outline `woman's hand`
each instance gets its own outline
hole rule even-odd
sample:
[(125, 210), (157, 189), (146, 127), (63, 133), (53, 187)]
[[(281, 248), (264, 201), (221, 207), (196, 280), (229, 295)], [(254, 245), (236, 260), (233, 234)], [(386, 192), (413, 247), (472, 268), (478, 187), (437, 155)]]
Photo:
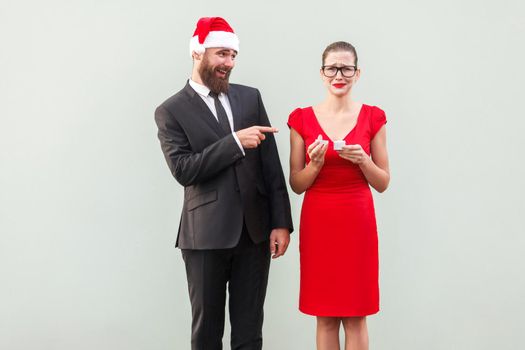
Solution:
[(345, 145), (342, 150), (338, 151), (339, 156), (344, 159), (348, 160), (357, 165), (361, 165), (371, 160), (367, 153), (363, 149), (358, 143), (354, 145)]
[[(308, 147), (305, 147), (306, 145), (301, 135), (291, 127), (290, 132), (290, 184), (293, 191), (298, 194), (305, 192), (314, 182), (321, 170), (324, 162), (324, 155), (327, 149), (327, 146), (321, 147), (324, 142), (318, 139)], [(310, 162), (306, 165), (307, 153), (310, 158)], [(312, 158), (316, 160), (316, 162), (312, 161)], [(317, 161), (318, 157), (321, 162)]]
[(321, 138), (320, 137), (317, 139), (308, 147), (307, 152), (309, 156), (312, 166), (313, 164), (316, 168), (320, 168), (323, 166), (324, 162), (325, 155), (328, 147), (327, 142), (323, 143)]

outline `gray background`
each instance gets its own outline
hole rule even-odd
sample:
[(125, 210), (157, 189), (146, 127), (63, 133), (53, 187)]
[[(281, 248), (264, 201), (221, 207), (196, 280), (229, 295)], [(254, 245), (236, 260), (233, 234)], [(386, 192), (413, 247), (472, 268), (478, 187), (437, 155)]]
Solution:
[[(287, 177), (289, 149), (286, 119), (292, 109), (321, 102), (325, 93), (318, 75), (321, 51), (332, 41), (347, 40), (357, 45), (363, 74), (354, 94), (359, 101), (380, 106), (387, 112), (392, 181), (387, 193), (375, 195), (380, 239), (382, 311), (369, 319), (371, 349), (519, 349), (522, 343), (525, 285), (522, 252), (525, 246), (522, 218), (524, 214), (523, 111), (520, 104), (524, 80), (524, 6), (518, 1), (331, 1), (309, 5), (301, 1), (254, 3), (247, 1), (218, 2), (132, 1), (0, 1), (0, 349), (31, 349), (149, 349), (189, 349), (190, 315), (182, 258), (173, 246), (181, 205), (182, 189), (169, 174), (157, 140), (153, 108), (182, 87), (191, 70), (187, 44), (199, 16), (224, 15), (241, 38), (241, 51), (231, 81), (259, 87), (273, 124), (282, 130), (276, 137)], [(266, 307), (265, 349), (314, 349), (314, 318), (298, 313), (298, 236), (294, 234), (288, 254), (272, 264)], [(302, 197), (291, 194), (295, 223), (297, 227)]]

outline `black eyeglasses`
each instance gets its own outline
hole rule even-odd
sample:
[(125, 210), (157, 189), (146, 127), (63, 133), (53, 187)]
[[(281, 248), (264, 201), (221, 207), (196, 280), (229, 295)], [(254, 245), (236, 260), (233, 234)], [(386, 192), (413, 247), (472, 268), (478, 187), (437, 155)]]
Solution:
[(332, 66), (322, 66), (321, 68), (323, 73), (326, 77), (331, 78), (335, 77), (339, 71), (340, 71), (343, 77), (350, 78), (354, 76), (356, 74), (357, 68), (356, 66), (344, 66), (340, 67)]

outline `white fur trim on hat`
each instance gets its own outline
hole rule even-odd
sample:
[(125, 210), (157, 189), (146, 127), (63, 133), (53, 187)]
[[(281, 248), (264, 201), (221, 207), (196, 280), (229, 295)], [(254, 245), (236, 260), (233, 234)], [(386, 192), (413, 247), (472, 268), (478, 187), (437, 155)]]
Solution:
[(234, 50), (238, 52), (239, 50), (239, 40), (236, 34), (231, 32), (219, 31), (211, 31), (206, 37), (203, 43), (204, 44), (200, 44), (197, 35), (191, 38), (189, 48), (191, 57), (194, 51), (199, 54), (204, 53), (206, 48), (226, 48)]

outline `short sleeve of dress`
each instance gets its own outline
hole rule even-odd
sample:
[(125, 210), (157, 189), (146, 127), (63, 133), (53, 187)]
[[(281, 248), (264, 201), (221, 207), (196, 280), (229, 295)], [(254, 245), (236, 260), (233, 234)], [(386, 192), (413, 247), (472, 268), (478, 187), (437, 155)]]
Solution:
[(302, 136), (303, 134), (303, 119), (302, 112), (301, 108), (296, 109), (290, 113), (287, 124), (289, 128), (293, 128), (295, 130)]
[(372, 112), (370, 121), (371, 125), (371, 135), (370, 139), (373, 139), (378, 131), (380, 130), (383, 125), (387, 123), (385, 112), (381, 109), (377, 107), (374, 107)]

